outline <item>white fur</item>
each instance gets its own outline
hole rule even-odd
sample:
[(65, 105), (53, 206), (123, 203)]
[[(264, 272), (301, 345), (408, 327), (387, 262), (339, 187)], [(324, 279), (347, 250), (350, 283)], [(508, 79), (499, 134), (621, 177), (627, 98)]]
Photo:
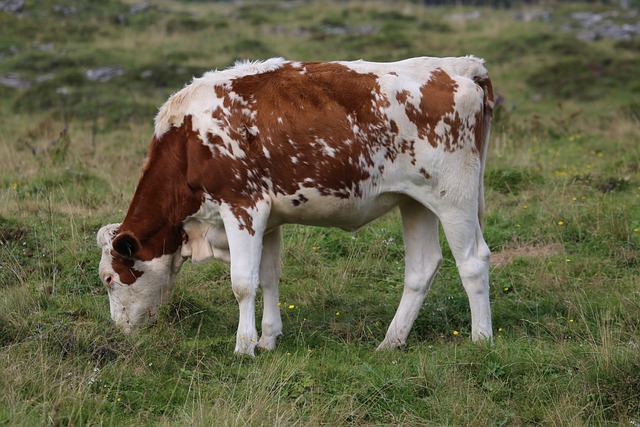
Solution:
[(100, 278), (104, 281), (108, 275), (113, 279), (107, 286), (110, 303), (110, 312), (115, 324), (128, 333), (136, 326), (142, 323), (156, 320), (158, 306), (167, 302), (171, 294), (175, 282), (175, 278), (182, 265), (182, 258), (179, 250), (173, 254), (169, 254), (147, 261), (136, 261), (133, 268), (144, 273), (131, 285), (123, 284), (119, 276), (112, 268), (112, 247), (111, 243), (114, 236), (113, 231), (118, 228), (121, 224), (111, 224), (101, 228), (98, 234), (98, 244), (102, 250), (102, 255), (99, 267)]
[(230, 262), (229, 248), (224, 226), (219, 211), (219, 206), (210, 200), (206, 200), (202, 205), (199, 211), (185, 220), (183, 224), (183, 228), (188, 237), (187, 241), (182, 247), (181, 255), (185, 257), (191, 257), (192, 261), (196, 263), (204, 262), (212, 258), (219, 259), (226, 262)]

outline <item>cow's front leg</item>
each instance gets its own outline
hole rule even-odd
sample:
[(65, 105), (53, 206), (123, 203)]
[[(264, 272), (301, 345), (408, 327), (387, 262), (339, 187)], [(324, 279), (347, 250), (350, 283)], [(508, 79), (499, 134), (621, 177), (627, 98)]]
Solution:
[(269, 204), (263, 200), (257, 204), (255, 209), (249, 210), (241, 218), (236, 217), (237, 211), (233, 212), (229, 206), (221, 205), (220, 212), (228, 239), (230, 255), (232, 289), (239, 305), (239, 321), (236, 339), (235, 353), (240, 354), (254, 355), (254, 350), (257, 344), (258, 337), (255, 322), (255, 302), (256, 292), (259, 285), (259, 273), (262, 250), (262, 241), (269, 212)]
[(277, 339), (282, 337), (282, 323), (280, 314), (278, 285), (281, 273), (281, 261), (280, 257), (281, 241), (281, 236), (280, 227), (266, 234), (263, 239), (263, 247), (260, 268), (260, 285), (263, 295), (263, 302), (264, 308), (262, 320), (262, 333), (258, 345), (261, 348), (268, 350), (274, 349), (276, 344)]

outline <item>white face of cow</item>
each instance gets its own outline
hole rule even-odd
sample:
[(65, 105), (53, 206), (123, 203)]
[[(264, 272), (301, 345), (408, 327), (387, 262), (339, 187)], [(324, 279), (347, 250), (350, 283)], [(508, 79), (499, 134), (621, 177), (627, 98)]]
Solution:
[(182, 259), (180, 247), (174, 254), (166, 254), (148, 261), (122, 257), (113, 248), (112, 242), (118, 235), (120, 224), (111, 224), (101, 228), (97, 235), (97, 242), (102, 251), (102, 255), (99, 267), (99, 276), (107, 288), (110, 302), (111, 317), (118, 327), (128, 333), (137, 326), (155, 321), (159, 305), (168, 301), (175, 283), (176, 275), (179, 271), (182, 264)]

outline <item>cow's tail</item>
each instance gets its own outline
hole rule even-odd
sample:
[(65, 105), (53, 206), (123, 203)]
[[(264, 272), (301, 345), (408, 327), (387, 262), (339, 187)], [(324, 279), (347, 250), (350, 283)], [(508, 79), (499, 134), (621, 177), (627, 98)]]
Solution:
[(478, 195), (478, 217), (481, 228), (483, 223), (485, 204), (484, 195), (484, 174), (489, 141), (490, 132), (494, 103), (494, 98), (492, 84), (486, 69), (483, 74), (474, 77), (474, 80), (483, 91), (483, 109), (482, 132), (479, 154), (481, 163), (480, 168)]

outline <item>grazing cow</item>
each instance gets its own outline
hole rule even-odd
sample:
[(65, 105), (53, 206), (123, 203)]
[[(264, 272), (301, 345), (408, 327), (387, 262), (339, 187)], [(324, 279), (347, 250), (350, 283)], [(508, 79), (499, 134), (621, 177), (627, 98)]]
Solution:
[[(491, 83), (481, 58), (420, 58), (390, 63), (354, 62), (290, 62), (278, 57), (262, 62), (242, 62), (227, 70), (209, 72), (170, 97), (158, 112), (148, 158), (124, 222), (101, 227), (97, 239), (102, 251), (99, 273), (109, 292), (111, 315), (117, 325), (128, 330), (157, 316), (157, 307), (168, 299), (185, 256), (198, 263), (214, 257), (231, 262), (231, 286), (240, 307), (235, 352), (253, 355), (256, 346), (272, 350), (282, 333), (278, 291), (280, 272), (281, 224), (292, 223), (356, 230), (398, 205), (401, 213), (406, 258), (404, 290), (397, 310), (379, 350), (403, 346), (442, 258), (437, 229), (441, 222), (470, 302), (473, 340), (492, 337), (488, 280), (490, 251), (483, 238), (481, 226), (484, 207), (483, 178), (493, 103)], [(262, 288), (264, 307), (260, 340), (255, 326), (255, 298), (258, 287)]]

